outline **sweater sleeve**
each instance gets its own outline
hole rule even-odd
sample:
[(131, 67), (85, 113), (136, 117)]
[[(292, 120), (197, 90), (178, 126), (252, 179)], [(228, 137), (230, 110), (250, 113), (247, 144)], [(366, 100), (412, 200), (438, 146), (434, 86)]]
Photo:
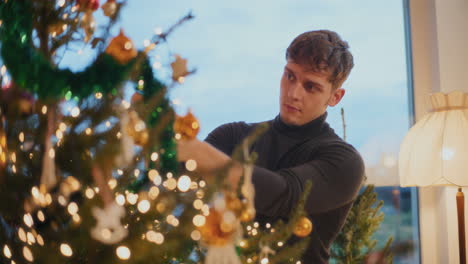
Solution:
[(284, 169), (277, 172), (258, 167), (254, 168), (253, 181), (256, 193), (255, 206), (258, 212), (263, 215), (273, 217), (288, 217), (296, 205), (304, 188), (306, 181), (310, 180), (312, 183), (312, 188), (306, 202), (305, 209), (308, 214), (316, 214), (332, 210), (340, 207), (350, 202), (356, 197), (364, 177), (364, 164), (358, 152), (351, 147), (341, 144), (324, 147), (317, 156), (318, 157), (298, 166)]
[(208, 134), (208, 135), (204, 141), (210, 144), (230, 157), (235, 147), (241, 140), (245, 136), (248, 129), (248, 125), (244, 122), (236, 122), (224, 124), (218, 127)]

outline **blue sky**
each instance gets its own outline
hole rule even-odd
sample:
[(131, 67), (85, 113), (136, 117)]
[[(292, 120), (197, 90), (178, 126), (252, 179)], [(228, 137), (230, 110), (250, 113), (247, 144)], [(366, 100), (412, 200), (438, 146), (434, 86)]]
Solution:
[[(367, 166), (376, 166), (384, 152), (396, 156), (402, 139), (408, 128), (407, 77), (402, 3), (398, 1), (372, 0), (355, 1), (337, 0), (279, 0), (275, 1), (257, 0), (218, 1), (198, 0), (157, 1), (153, 0), (129, 0), (122, 14), (121, 26), (139, 48), (143, 48), (143, 41), (152, 37), (156, 27), (165, 29), (191, 10), (196, 18), (176, 30), (169, 38), (168, 44), (160, 46), (153, 55), (155, 61), (160, 61), (166, 68), (159, 72), (160, 76), (167, 76), (170, 72), (170, 59), (167, 55), (176, 53), (189, 60), (189, 68), (197, 68), (197, 73), (187, 78), (185, 84), (177, 86), (171, 91), (171, 98), (183, 102), (176, 109), (182, 114), (190, 107), (201, 122), (201, 131), (199, 136), (202, 140), (212, 129), (225, 122), (240, 121), (256, 122), (271, 119), (278, 113), (279, 82), (285, 62), (284, 51), (295, 36), (305, 31), (319, 29), (329, 29), (338, 32), (349, 44), (355, 59), (355, 67), (344, 87), (348, 91), (340, 105), (330, 109), (328, 120), (338, 134), (342, 134), (340, 107), (345, 107), (348, 139), (363, 155)], [(83, 63), (92, 55), (85, 56), (80, 59)], [(100, 16), (101, 11), (96, 11), (96, 17)], [(74, 61), (74, 66), (81, 64)]]

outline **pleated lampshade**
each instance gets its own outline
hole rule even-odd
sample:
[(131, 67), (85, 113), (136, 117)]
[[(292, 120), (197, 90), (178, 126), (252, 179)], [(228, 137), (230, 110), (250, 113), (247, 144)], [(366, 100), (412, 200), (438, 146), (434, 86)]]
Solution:
[(412, 127), (405, 137), (400, 147), (399, 160), (399, 164), (400, 186), (428, 186), (441, 185), (468, 186), (468, 93), (464, 93), (459, 91), (455, 91), (447, 94), (441, 93), (436, 93), (431, 95), (431, 99), (432, 111), (426, 115)]

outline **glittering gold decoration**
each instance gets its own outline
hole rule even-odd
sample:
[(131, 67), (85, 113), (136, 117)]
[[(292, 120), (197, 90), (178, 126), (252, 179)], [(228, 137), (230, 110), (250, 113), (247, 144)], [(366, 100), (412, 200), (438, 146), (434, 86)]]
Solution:
[(105, 52), (111, 56), (118, 62), (121, 64), (126, 64), (130, 61), (137, 56), (137, 51), (135, 47), (130, 39), (124, 35), (123, 30), (121, 30), (119, 35), (112, 39), (108, 47), (107, 47)]
[(232, 241), (232, 236), (234, 232), (234, 227), (228, 232), (224, 232), (221, 227), (222, 223), (222, 214), (218, 212), (213, 208), (210, 208), (209, 213), (210, 214), (206, 217), (206, 221), (204, 225), (198, 228), (202, 235), (202, 239), (206, 244), (211, 245), (215, 245), (219, 246), (224, 245)]
[(190, 110), (185, 116), (176, 116), (176, 119), (174, 123), (174, 130), (176, 134), (180, 134), (181, 138), (182, 139), (186, 140), (190, 140), (195, 139), (198, 133), (200, 128), (198, 120), (197, 120)]
[(176, 59), (171, 65), (173, 71), (172, 75), (172, 79), (175, 81), (180, 81), (182, 77), (184, 77), (188, 75), (189, 73), (187, 69), (187, 59), (183, 59), (180, 55), (176, 54), (175, 57)]
[(248, 222), (252, 221), (255, 217), (255, 210), (253, 208), (247, 207), (241, 213), (239, 218), (241, 222)]
[(130, 137), (134, 140), (135, 144), (142, 146), (146, 144), (148, 141), (149, 135), (144, 121), (139, 118), (138, 114), (134, 111), (130, 111), (129, 114), (129, 119), (128, 124), (126, 128), (126, 131)]
[(312, 231), (313, 226), (312, 223), (307, 217), (304, 216), (300, 218), (295, 225), (294, 230), (295, 231), (293, 231), (295, 235), (301, 237), (305, 237), (309, 235)]

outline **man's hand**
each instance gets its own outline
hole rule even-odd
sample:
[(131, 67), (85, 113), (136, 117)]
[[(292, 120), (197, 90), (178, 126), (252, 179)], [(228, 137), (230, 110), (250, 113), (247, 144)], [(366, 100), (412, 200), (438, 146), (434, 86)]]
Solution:
[[(195, 160), (197, 164), (197, 169), (205, 178), (209, 178), (213, 171), (219, 169), (228, 164), (231, 160), (231, 158), (208, 143), (204, 142), (195, 139), (193, 140), (179, 140), (177, 143), (177, 155), (179, 161), (186, 161), (190, 159)], [(235, 189), (242, 174), (242, 166), (236, 162), (232, 168), (228, 171), (227, 180), (232, 184), (231, 186)]]

